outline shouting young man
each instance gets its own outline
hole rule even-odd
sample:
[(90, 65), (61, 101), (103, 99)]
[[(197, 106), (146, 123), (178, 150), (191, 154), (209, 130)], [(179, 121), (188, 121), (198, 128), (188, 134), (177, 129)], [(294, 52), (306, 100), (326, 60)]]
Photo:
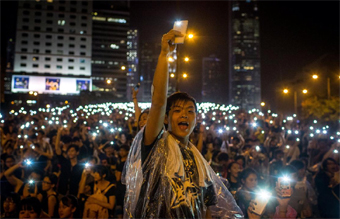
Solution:
[[(126, 185), (125, 208), (124, 218), (209, 218), (213, 217), (228, 218), (243, 217), (240, 209), (227, 189), (202, 156), (195, 146), (190, 143), (189, 137), (196, 124), (196, 100), (186, 93), (177, 92), (167, 98), (168, 84), (168, 70), (167, 55), (175, 49), (174, 41), (176, 37), (183, 36), (179, 31), (171, 30), (162, 37), (161, 51), (153, 80), (152, 93), (152, 102), (146, 125), (137, 135), (132, 145), (123, 173), (123, 181)], [(168, 130), (164, 131), (163, 124), (167, 124)]]

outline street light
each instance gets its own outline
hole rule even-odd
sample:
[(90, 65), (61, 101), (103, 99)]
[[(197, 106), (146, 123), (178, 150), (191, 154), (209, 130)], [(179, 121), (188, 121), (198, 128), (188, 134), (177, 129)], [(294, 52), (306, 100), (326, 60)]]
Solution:
[(127, 68), (125, 66), (121, 66), (121, 70), (125, 70)]
[(184, 60), (185, 62), (189, 62), (189, 57), (185, 57)]
[(174, 62), (174, 61), (173, 57), (169, 57), (168, 60), (170, 62)]
[(174, 78), (175, 76), (174, 72), (173, 74), (172, 72), (170, 75), (171, 78)]
[(188, 76), (187, 73), (183, 73), (182, 77), (185, 78), (189, 77)]
[(265, 106), (265, 102), (261, 102), (261, 106)]
[(188, 37), (190, 39), (191, 39), (195, 36), (193, 34), (189, 34)]
[(112, 81), (109, 79), (105, 82), (107, 82), (107, 84), (111, 84)]
[[(298, 112), (297, 107), (297, 92), (298, 91), (294, 90), (294, 111), (296, 115), (298, 113), (297, 110)], [(308, 92), (308, 90), (307, 89), (303, 89), (302, 92), (303, 94), (307, 94)], [(285, 94), (286, 94), (290, 91), (288, 89), (284, 89), (283, 92)]]
[[(330, 83), (330, 79), (331, 78), (327, 77), (327, 97), (329, 100), (331, 96)], [(318, 75), (315, 74), (311, 77), (316, 80), (317, 78), (318, 80)], [(339, 77), (340, 79), (340, 76)]]

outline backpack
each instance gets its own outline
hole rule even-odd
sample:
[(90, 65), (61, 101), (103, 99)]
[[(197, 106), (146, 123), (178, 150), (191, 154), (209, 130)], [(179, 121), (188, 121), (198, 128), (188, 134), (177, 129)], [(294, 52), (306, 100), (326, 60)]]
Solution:
[[(83, 215), (83, 218), (87, 218), (96, 219), (102, 218), (104, 219), (109, 217), (109, 214), (108, 209), (96, 204), (91, 204), (86, 201), (85, 203)], [(94, 184), (94, 189), (95, 193), (89, 197), (92, 197), (96, 199), (102, 201), (100, 202), (108, 203), (109, 201), (105, 195), (107, 193), (110, 188), (114, 186), (114, 184), (110, 184), (102, 193)]]

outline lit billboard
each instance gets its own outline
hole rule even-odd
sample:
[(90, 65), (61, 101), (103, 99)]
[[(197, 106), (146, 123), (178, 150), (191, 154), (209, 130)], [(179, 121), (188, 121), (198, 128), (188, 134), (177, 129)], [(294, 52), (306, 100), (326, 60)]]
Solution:
[(67, 94), (79, 94), (80, 91), (87, 90), (92, 91), (92, 80), (89, 78), (76, 78), (64, 77), (42, 76), (37, 76), (17, 75), (13, 75), (12, 78), (11, 90), (13, 93), (35, 91), (39, 93)]

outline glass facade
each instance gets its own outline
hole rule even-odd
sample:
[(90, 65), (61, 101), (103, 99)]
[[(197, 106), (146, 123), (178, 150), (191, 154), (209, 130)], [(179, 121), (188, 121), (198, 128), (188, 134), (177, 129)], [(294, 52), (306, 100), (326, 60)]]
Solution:
[(259, 22), (259, 15), (257, 3), (256, 1), (231, 1), (230, 23), (230, 49), (229, 53), (230, 57), (229, 80), (230, 85), (229, 88), (230, 102), (234, 105), (246, 110), (260, 107), (261, 97), (261, 85), (260, 62), (260, 45)]

